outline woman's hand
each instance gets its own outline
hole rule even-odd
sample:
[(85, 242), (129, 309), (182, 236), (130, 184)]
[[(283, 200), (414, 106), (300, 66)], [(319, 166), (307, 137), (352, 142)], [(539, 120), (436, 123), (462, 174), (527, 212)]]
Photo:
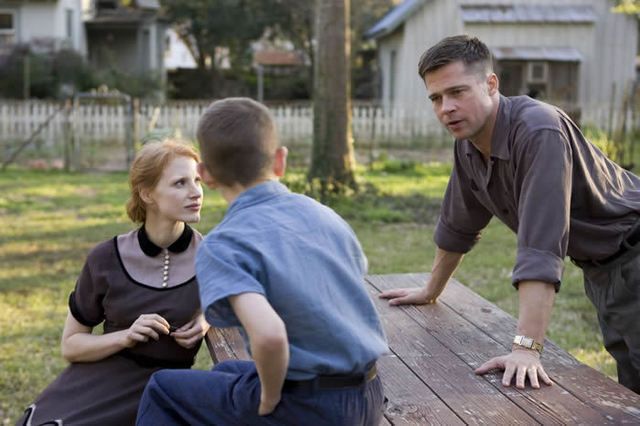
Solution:
[(199, 314), (193, 319), (170, 334), (178, 344), (186, 348), (192, 348), (205, 336), (210, 327), (204, 318), (204, 314)]
[(147, 342), (150, 338), (155, 340), (159, 339), (160, 334), (168, 335), (170, 333), (169, 324), (162, 316), (155, 314), (141, 314), (132, 325), (126, 330), (124, 347), (132, 347), (141, 342)]

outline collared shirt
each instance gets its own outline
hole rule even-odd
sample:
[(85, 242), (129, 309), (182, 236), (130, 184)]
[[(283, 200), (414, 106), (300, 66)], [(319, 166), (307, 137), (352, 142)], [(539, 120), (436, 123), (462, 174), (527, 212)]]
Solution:
[(580, 260), (596, 260), (606, 258), (618, 250), (625, 235), (640, 218), (640, 179), (611, 161), (586, 139), (566, 114), (556, 107), (522, 96), (509, 98), (501, 96), (491, 143), (491, 154), (488, 162), (469, 140), (456, 140), (454, 168), (446, 191), (434, 237), (436, 244), (444, 250), (462, 253), (469, 251), (480, 237), (480, 232), (494, 215), (517, 234), (517, 256), (512, 278), (514, 284), (524, 280), (537, 280), (560, 285), (565, 255)]
[[(286, 326), (290, 350), (290, 358), (287, 378), (297, 380), (307, 379), (322, 374), (363, 373), (369, 364), (388, 350), (378, 315), (365, 287), (366, 258), (355, 235), (346, 222), (330, 209), (303, 195), (291, 193), (285, 186), (276, 181), (269, 181), (246, 190), (230, 206), (223, 220), (204, 240), (197, 251), (196, 268), (202, 305), (207, 319), (212, 325), (220, 327), (241, 326), (228, 301), (229, 296), (252, 292), (264, 295)], [(242, 331), (245, 342), (250, 350), (246, 333)]]

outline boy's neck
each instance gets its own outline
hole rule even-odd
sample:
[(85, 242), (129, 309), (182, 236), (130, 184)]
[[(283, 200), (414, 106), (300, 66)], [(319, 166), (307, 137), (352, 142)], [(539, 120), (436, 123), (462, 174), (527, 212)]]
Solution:
[(229, 204), (233, 203), (238, 196), (244, 192), (260, 184), (270, 181), (278, 181), (278, 176), (270, 176), (263, 178), (259, 179), (247, 185), (236, 184), (232, 186), (228, 186), (218, 185), (217, 189), (225, 200)]

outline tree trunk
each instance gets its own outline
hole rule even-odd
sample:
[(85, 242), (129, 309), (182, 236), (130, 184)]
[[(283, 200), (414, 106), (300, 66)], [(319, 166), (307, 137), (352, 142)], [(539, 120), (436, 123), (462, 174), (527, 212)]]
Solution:
[(356, 188), (354, 174), (355, 162), (351, 126), (350, 71), (349, 0), (316, 0), (316, 32), (317, 48), (314, 60), (314, 81), (313, 104), (314, 117), (313, 122), (313, 145), (312, 160), (308, 177), (310, 181), (319, 179), (323, 194), (326, 190), (341, 192), (348, 187)]

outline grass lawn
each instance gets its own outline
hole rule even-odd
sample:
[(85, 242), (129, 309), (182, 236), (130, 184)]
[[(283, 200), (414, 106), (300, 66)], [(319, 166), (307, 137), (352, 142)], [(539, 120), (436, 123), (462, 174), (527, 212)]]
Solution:
[[(65, 367), (58, 347), (67, 307), (67, 301), (88, 250), (97, 243), (130, 229), (131, 225), (124, 211), (128, 190), (125, 174), (66, 174), (58, 172), (33, 172), (10, 170), (0, 175), (0, 345), (0, 424), (12, 424), (26, 406)], [(415, 272), (429, 271), (434, 249), (432, 239), (433, 225), (450, 170), (450, 165), (386, 162), (361, 173), (364, 193), (353, 197), (327, 201), (350, 222), (358, 235), (369, 258), (371, 273)], [(548, 336), (583, 362), (610, 375), (615, 376), (615, 364), (603, 349), (594, 310), (584, 295), (581, 274), (568, 261), (562, 289), (558, 296)], [(515, 254), (515, 236), (503, 225), (495, 220), (490, 224), (477, 248), (467, 255), (455, 277), (511, 314), (517, 312), (517, 294), (509, 282)], [(214, 192), (206, 191), (202, 222), (195, 227), (205, 234), (223, 215), (225, 207), (222, 199)], [(293, 171), (286, 180), (294, 190), (302, 188), (303, 174)], [(210, 361), (205, 351), (201, 351), (195, 368), (209, 368)]]

